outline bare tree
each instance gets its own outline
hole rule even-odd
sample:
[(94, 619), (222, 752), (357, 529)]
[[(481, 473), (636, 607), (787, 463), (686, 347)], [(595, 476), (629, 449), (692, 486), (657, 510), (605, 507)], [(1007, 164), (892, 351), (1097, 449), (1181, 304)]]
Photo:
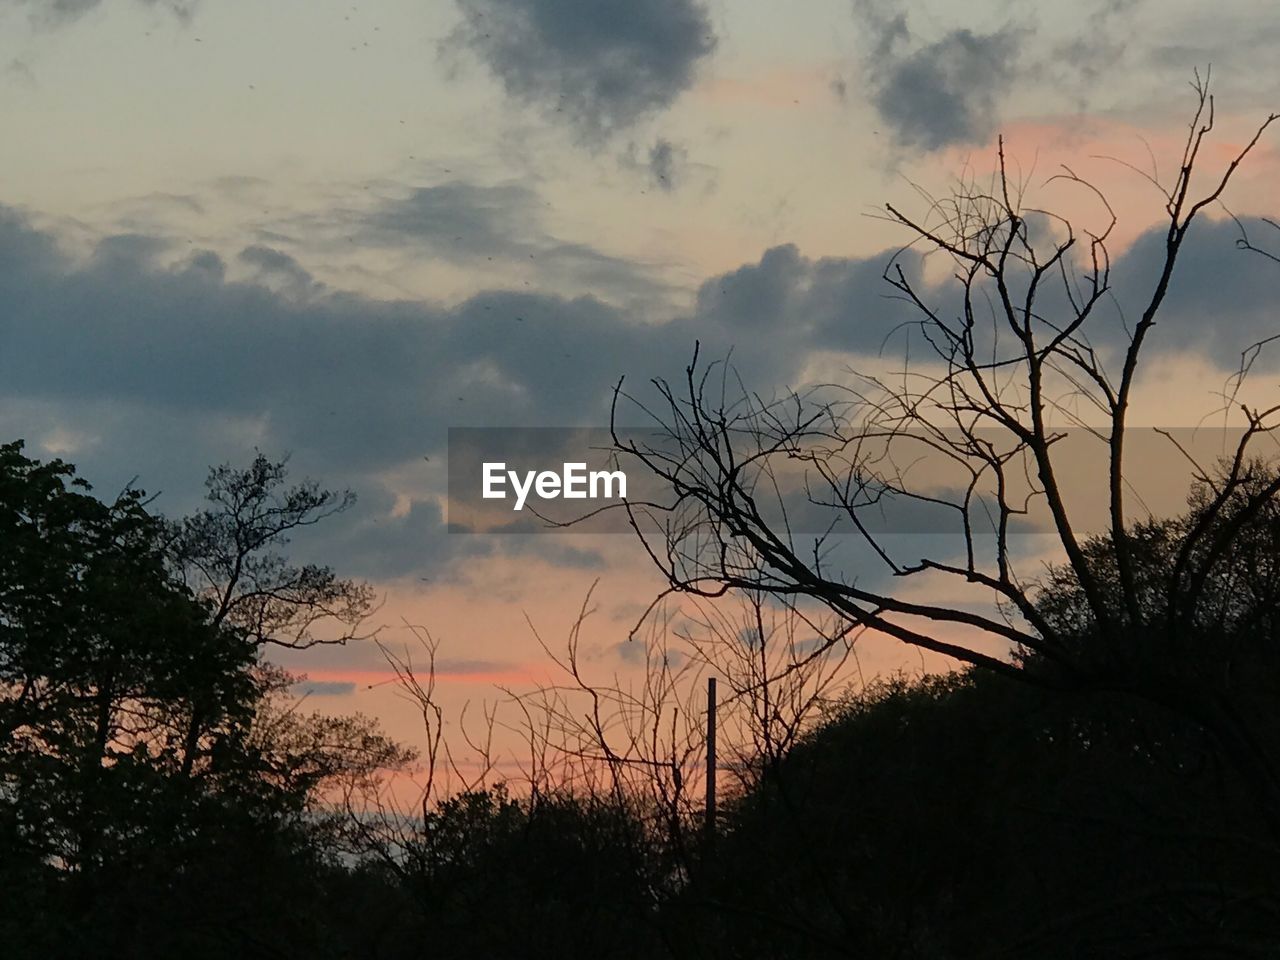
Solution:
[[(374, 608), (374, 592), (368, 584), (338, 577), (329, 567), (312, 564), (295, 565), (278, 552), (296, 531), (305, 529), (349, 508), (356, 501), (352, 492), (334, 493), (308, 480), (286, 489), (287, 461), (272, 461), (259, 452), (248, 467), (240, 470), (224, 464), (211, 470), (206, 482), (208, 507), (169, 525), (168, 550), (171, 565), (188, 588), (209, 606), (212, 626), (236, 629), (258, 649), (270, 645), (302, 650), (319, 644), (339, 644), (370, 635), (361, 631)], [(189, 775), (199, 755), (207, 751), (207, 712), (201, 704), (193, 704), (184, 741), (182, 770)]]
[[(1171, 433), (1167, 439), (1192, 461), (1192, 478), (1208, 492), (1196, 523), (1169, 564), (1160, 609), (1152, 609), (1131, 555), (1131, 414), (1135, 392), (1188, 233), (1221, 198), (1231, 179), (1277, 116), (1269, 115), (1220, 171), (1200, 172), (1216, 121), (1207, 77), (1196, 76), (1194, 113), (1172, 183), (1148, 176), (1164, 197), (1164, 253), (1131, 324), (1115, 304), (1109, 244), (1116, 219), (1101, 192), (1067, 168), (1053, 179), (1094, 196), (1106, 212), (1101, 228), (1088, 231), (1070, 218), (1030, 206), (1000, 147), (990, 184), (964, 183), (917, 218), (889, 204), (885, 217), (911, 234), (906, 250), (923, 249), (950, 267), (951, 284), (927, 284), (896, 256), (883, 274), (893, 294), (913, 311), (913, 340), (924, 347), (896, 373), (851, 373), (848, 381), (767, 396), (752, 391), (727, 364), (694, 358), (680, 384), (655, 379), (656, 402), (617, 389), (613, 417), (617, 456), (656, 476), (671, 496), (666, 502), (629, 504), (631, 523), (673, 593), (716, 599), (732, 591), (769, 595), (797, 610), (803, 602), (820, 602), (846, 626), (835, 637), (868, 630), (1003, 675), (1066, 687), (1122, 690), (1192, 715), (1229, 744), (1272, 809), (1280, 811), (1280, 781), (1250, 740), (1220, 684), (1133, 665), (1124, 654), (1130, 634), (1156, 630), (1173, 645), (1194, 633), (1213, 567), (1240, 529), (1277, 497), (1280, 476), (1259, 484), (1258, 445), (1280, 428), (1280, 406), (1244, 404), (1242, 388), (1262, 344), (1245, 347), (1241, 368), (1223, 392), (1241, 427), (1221, 467), (1196, 461)], [(1017, 532), (1040, 514), (1111, 659), (1082, 662), (1061, 629), (1038, 608), (1044, 561), (1017, 548)], [(944, 515), (961, 548), (903, 560), (878, 521), (886, 509), (903, 505)], [(1100, 445), (1102, 465), (1090, 489), (1068, 479), (1078, 449), (1064, 443), (1068, 433)], [(847, 542), (856, 541), (883, 573), (871, 584), (849, 574)], [(1092, 533), (1113, 543), (1115, 590), (1085, 548)], [(638, 440), (622, 432), (637, 408), (659, 426), (661, 440)], [(1105, 504), (1103, 529), (1089, 530), (1079, 503), (1086, 494)], [(1058, 665), (1056, 671), (1029, 675), (1013, 654), (1018, 650)], [(917, 582), (929, 592), (902, 589)]]
[(792, 747), (849, 692), (849, 688), (863, 685), (862, 671), (849, 669), (858, 663), (853, 642), (857, 629), (829, 615), (817, 619), (760, 591), (747, 591), (725, 603), (696, 598), (682, 610), (682, 623), (671, 628), (683, 653), (701, 665), (701, 673), (716, 677), (725, 691), (719, 695), (717, 737), (723, 768), (737, 779), (739, 788), (747, 791), (780, 763)]
[(645, 633), (633, 641), (624, 670), (602, 667), (587, 634), (594, 609), (589, 591), (560, 650), (549, 644), (531, 622), (530, 628), (562, 679), (527, 690), (496, 687), (497, 697), (448, 720), (435, 688), (438, 642), (426, 629), (405, 624), (414, 642), (400, 649), (378, 641), (400, 695), (420, 713), (425, 739), (417, 770), (381, 780), (353, 780), (343, 798), (353, 849), (370, 853), (403, 878), (423, 871), (416, 859), (430, 848), (429, 825), (466, 798), (508, 797), (532, 818), (543, 805), (580, 804), (584, 809), (611, 810), (640, 829), (625, 852), (640, 871), (653, 855), (667, 863), (665, 878), (675, 889), (695, 871), (702, 855), (707, 719), (701, 691), (707, 675), (719, 677), (725, 691), (719, 705), (720, 780), (744, 793), (777, 766), (788, 750), (838, 702), (857, 675), (846, 668), (852, 655), (852, 638), (823, 632), (848, 629), (832, 620), (807, 617), (762, 595), (714, 603), (704, 600), (648, 618)]
[(373, 590), (367, 584), (339, 578), (327, 567), (310, 564), (295, 566), (277, 552), (295, 532), (315, 525), (355, 504), (354, 493), (324, 490), (311, 480), (284, 489), (288, 461), (272, 461), (260, 453), (245, 470), (224, 465), (212, 469), (206, 482), (208, 507), (173, 525), (170, 548), (176, 568), (194, 592), (212, 604), (214, 622), (240, 628), (257, 644), (303, 649), (322, 643), (340, 644), (362, 637), (360, 629), (373, 609)]

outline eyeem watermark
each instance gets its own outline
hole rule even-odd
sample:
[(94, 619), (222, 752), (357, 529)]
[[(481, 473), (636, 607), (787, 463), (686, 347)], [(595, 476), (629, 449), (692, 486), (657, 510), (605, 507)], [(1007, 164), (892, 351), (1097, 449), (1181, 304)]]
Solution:
[(558, 531), (577, 533), (630, 533), (625, 506), (637, 496), (649, 501), (657, 494), (635, 462), (619, 460), (616, 439), (608, 428), (589, 427), (479, 428), (458, 427), (449, 429), (447, 522), (450, 533), (523, 534)]
[(530, 492), (536, 493), (537, 497), (544, 500), (564, 499), (587, 500), (621, 500), (627, 497), (627, 477), (623, 470), (589, 470), (586, 462), (563, 462), (561, 472), (549, 470), (528, 470), (523, 472), (507, 469), (507, 462), (483, 462), (483, 499), (509, 499), (509, 492), (514, 494), (513, 511), (518, 512), (523, 510)]
[[(697, 456), (697, 443), (652, 427), (578, 428), (538, 427), (529, 428), (459, 427), (448, 431), (446, 523), (450, 534), (634, 534), (636, 529), (685, 532), (693, 545), (715, 524), (705, 505), (672, 484), (669, 473), (697, 485), (715, 465)], [(874, 485), (832, 488), (829, 477), (781, 449), (774, 456), (757, 456), (753, 442), (773, 443), (768, 437), (754, 439), (745, 432), (735, 436), (739, 464), (750, 460), (765, 472), (740, 474), (740, 486), (725, 493), (752, 497), (752, 506), (766, 521), (797, 535), (820, 537), (824, 543), (864, 542), (867, 535), (995, 535), (999, 514), (946, 455), (921, 459), (920, 449), (932, 449), (938, 437), (929, 433), (926, 447), (910, 432), (858, 447), (860, 458), (892, 476), (895, 455), (905, 459), (929, 496), (911, 497)], [(1167, 430), (1133, 428), (1126, 434), (1134, 468), (1126, 480), (1155, 515), (1174, 515), (1186, 499), (1186, 455), (1207, 463), (1235, 438), (1232, 432), (1206, 428)], [(1106, 499), (1074, 494), (1091, 489), (1086, 480), (1106, 468), (1107, 445), (1085, 428), (1066, 428), (1056, 445), (1071, 508), (1082, 529), (1105, 529)], [(1027, 512), (1007, 519), (1010, 535), (1050, 533), (1056, 528), (1040, 496), (1028, 491)], [(997, 430), (990, 433), (992, 444), (1008, 440)]]

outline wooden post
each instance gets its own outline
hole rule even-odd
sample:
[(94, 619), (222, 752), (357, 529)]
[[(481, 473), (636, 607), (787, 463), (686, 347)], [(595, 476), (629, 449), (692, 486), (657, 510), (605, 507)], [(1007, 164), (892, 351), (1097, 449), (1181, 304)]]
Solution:
[(716, 750), (716, 679), (710, 676), (707, 687), (707, 723), (706, 746), (706, 793), (704, 829), (708, 848), (714, 843), (716, 827), (716, 773), (717, 769)]

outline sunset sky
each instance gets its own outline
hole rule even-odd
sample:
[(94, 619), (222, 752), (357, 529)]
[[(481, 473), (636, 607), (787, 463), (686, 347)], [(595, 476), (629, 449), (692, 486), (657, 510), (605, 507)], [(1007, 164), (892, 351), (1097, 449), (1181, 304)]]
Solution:
[[(886, 201), (915, 212), (960, 176), (990, 171), (998, 133), (1034, 204), (1097, 222), (1099, 204), (1049, 179), (1065, 165), (1104, 189), (1120, 219), (1112, 249), (1120, 290), (1138, 290), (1160, 248), (1161, 196), (1130, 165), (1168, 179), (1194, 103), (1187, 81), (1212, 64), (1220, 135), (1205, 161), (1218, 170), (1280, 101), (1280, 16), (1263, 0), (1109, 0), (1092, 3), (683, 0), (0, 0), (0, 440), (26, 439), (30, 455), (71, 460), (105, 497), (135, 479), (173, 516), (197, 506), (208, 465), (289, 453), (293, 475), (356, 491), (358, 506), (294, 543), (296, 553), (377, 585), (385, 642), (404, 644), (408, 621), (440, 638), (439, 682), (453, 706), (551, 676), (533, 632), (563, 638), (593, 581), (598, 611), (583, 642), (601, 676), (635, 666), (625, 633), (661, 581), (628, 535), (463, 537), (443, 528), (447, 428), (605, 425), (613, 384), (679, 374), (699, 339), (710, 356), (732, 355), (747, 379), (765, 391), (880, 362), (886, 335), (902, 318), (880, 278), (886, 257), (908, 237), (877, 215)], [(1218, 209), (1191, 242), (1134, 416), (1148, 425), (1195, 426), (1247, 343), (1273, 331), (1279, 268), (1236, 248), (1237, 227)], [(393, 697), (378, 651), (366, 644), (290, 657), (325, 709), (372, 711), (408, 738), (414, 720)], [(1239, 217), (1279, 216), (1275, 136), (1264, 140), (1224, 199)], [(920, 662), (887, 642), (864, 651), (868, 671)]]

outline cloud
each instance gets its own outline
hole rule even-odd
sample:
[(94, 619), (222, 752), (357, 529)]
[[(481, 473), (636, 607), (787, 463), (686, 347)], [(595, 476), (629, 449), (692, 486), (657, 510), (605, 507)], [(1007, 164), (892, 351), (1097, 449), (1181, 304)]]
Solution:
[(321, 681), (303, 680), (293, 686), (293, 690), (296, 696), (348, 696), (354, 694), (356, 687), (355, 682), (327, 681)]
[(687, 146), (663, 136), (657, 136), (648, 147), (632, 139), (618, 155), (618, 164), (620, 169), (645, 181), (648, 187), (670, 194), (691, 185), (699, 185), (705, 190), (713, 190), (716, 180), (717, 169), (707, 164), (690, 162)]
[[(1070, 17), (1018, 17), (1015, 5), (936, 7), (959, 18), (926, 31), (915, 14), (924, 8), (885, 0), (851, 0), (861, 39), (861, 79), (839, 76), (831, 83), (834, 96), (843, 103), (861, 91), (901, 148), (924, 151), (988, 141), (1000, 125), (1002, 111), (1021, 108), (1041, 118), (1096, 112), (1095, 102), (1128, 115), (1165, 112), (1171, 83), (1181, 86), (1195, 67), (1259, 63), (1274, 55), (1280, 39), (1280, 27), (1264, 8), (1239, 1), (1215, 8), (1156, 4), (1148, 0), (1086, 0), (1071, 7)], [(1257, 70), (1227, 69), (1214, 77), (1219, 101), (1236, 105), (1270, 101), (1270, 86), (1259, 81)]]
[(694, 82), (698, 66), (714, 49), (717, 41), (706, 10), (698, 0), (633, 0), (624, 4), (606, 4), (590, 0), (458, 0), (463, 19), (446, 44), (467, 49), (480, 59), (501, 83), (507, 96), (518, 102), (538, 106), (553, 117), (567, 121), (584, 141), (597, 143), (646, 116), (667, 108)]
[[(1089, 93), (1123, 54), (1137, 32), (1129, 17), (1146, 0), (1104, 0), (1099, 5), (1082, 17), (1083, 29), (1079, 33), (1056, 42), (1046, 65), (1049, 73), (1057, 75), (1077, 91), (1077, 107), (1082, 110), (1086, 107)], [(1211, 62), (1207, 59), (1184, 59), (1177, 69), (1184, 72), (1190, 65)]]
[(407, 250), (470, 266), (497, 264), (535, 275), (540, 286), (584, 292), (619, 305), (667, 305), (677, 292), (660, 279), (655, 266), (615, 257), (588, 244), (560, 239), (545, 225), (545, 204), (534, 190), (519, 184), (482, 185), (452, 180), (441, 184), (417, 187), (400, 196), (383, 199), (371, 209), (336, 210), (299, 219), (295, 226), (310, 237), (343, 238), (342, 243), (357, 242), (362, 246)]
[[(817, 350), (869, 356), (898, 356), (909, 342), (920, 343), (916, 325), (921, 313), (894, 296), (883, 275), (889, 252), (864, 258), (808, 258), (792, 244), (767, 249), (759, 261), (706, 280), (698, 290), (693, 322), (739, 344), (766, 342), (778, 353), (771, 359), (747, 352), (740, 360), (766, 382), (780, 371), (801, 367), (803, 357)], [(1239, 249), (1242, 226), (1255, 244), (1274, 253), (1280, 249), (1280, 232), (1266, 221), (1243, 216), (1238, 223), (1201, 217), (1188, 233), (1148, 348), (1151, 353), (1188, 353), (1207, 358), (1226, 372), (1237, 369), (1244, 348), (1280, 332), (1274, 311), (1280, 267), (1258, 254)], [(1084, 332), (1096, 347), (1113, 352), (1128, 343), (1128, 333), (1147, 304), (1165, 256), (1166, 230), (1156, 227), (1143, 232), (1131, 246), (1115, 256), (1111, 264), (1112, 295), (1098, 307)], [(934, 284), (925, 280), (923, 259), (915, 249), (899, 253), (896, 263), (943, 319), (958, 316), (963, 309), (957, 285), (947, 277)], [(1043, 286), (1039, 308), (1047, 318), (1063, 317), (1067, 308), (1060, 283)]]
[(997, 105), (1015, 74), (1018, 45), (1017, 35), (1010, 30), (984, 36), (961, 28), (889, 65), (873, 99), (877, 112), (894, 128), (900, 141), (907, 146), (933, 150), (956, 143), (981, 142), (994, 131)]
[[(748, 264), (704, 282), (697, 293), (695, 313), (701, 323), (712, 322), (717, 327), (732, 331), (740, 343), (755, 341), (770, 343), (779, 358), (793, 348), (799, 351), (828, 350), (870, 355), (895, 347), (886, 341), (904, 324), (920, 317), (910, 307), (888, 296), (892, 292), (883, 278), (888, 253), (865, 258), (807, 258), (792, 244), (767, 249), (757, 263)], [(905, 251), (897, 260), (909, 278), (920, 282), (922, 260), (914, 251)]]
[[(1199, 220), (1187, 234), (1157, 323), (1150, 336), (1160, 349), (1191, 353), (1208, 358), (1226, 370), (1238, 368), (1242, 350), (1257, 342), (1280, 333), (1275, 304), (1280, 281), (1280, 265), (1238, 247), (1242, 228), (1230, 220)], [(1116, 343), (1136, 322), (1149, 299), (1165, 255), (1166, 234), (1158, 229), (1143, 233), (1113, 266), (1113, 281), (1122, 314), (1114, 314), (1106, 338)], [(1278, 231), (1265, 221), (1247, 217), (1240, 220), (1249, 238), (1261, 248), (1275, 250)]]
[[(1270, 6), (1240, 2), (1224, 4), (1189, 5), (1183, 16), (1165, 19), (1159, 29), (1140, 30), (1129, 24), (1117, 24), (1129, 40), (1144, 40), (1138, 50), (1129, 52), (1128, 59), (1149, 70), (1148, 88), (1167, 99), (1169, 90), (1185, 83), (1192, 69), (1212, 68), (1213, 84), (1219, 104), (1230, 104), (1233, 110), (1248, 108), (1267, 110), (1275, 105), (1275, 86), (1269, 73), (1252, 68), (1256, 64), (1273, 62), (1280, 49), (1280, 24)], [(1163, 10), (1147, 0), (1133, 0), (1147, 7)]]
[(468, 259), (486, 255), (519, 256), (541, 246), (540, 214), (535, 208), (536, 196), (530, 189), (518, 185), (482, 186), (456, 181), (413, 189), (405, 198), (386, 202), (364, 217), (362, 239), (383, 245), (410, 242), (427, 247), (442, 255)]
[(264, 245), (251, 245), (240, 252), (238, 258), (239, 262), (253, 269), (264, 285), (278, 285), (283, 289), (298, 294), (317, 288), (317, 284), (312, 275), (300, 265), (296, 259), (286, 253)]
[[(8, 4), (27, 7), (31, 9), (33, 16), (50, 24), (64, 23), (77, 19), (100, 5), (104, 0), (7, 0)], [(182, 21), (189, 21), (200, 0), (134, 0), (147, 6), (166, 10)]]
[(648, 156), (648, 168), (652, 184), (669, 193), (676, 187), (679, 173), (679, 168), (687, 156), (686, 151), (665, 138), (659, 138), (650, 149)]
[[(604, 554), (552, 537), (449, 537), (441, 507), (444, 441), (449, 426), (561, 426), (606, 424), (613, 387), (624, 373), (639, 386), (655, 375), (679, 382), (697, 339), (707, 360), (730, 357), (750, 387), (764, 392), (800, 381), (817, 353), (897, 355), (893, 332), (916, 315), (886, 295), (883, 253), (864, 258), (808, 258), (792, 245), (770, 249), (758, 261), (704, 281), (687, 313), (663, 323), (639, 322), (633, 313), (598, 299), (492, 289), (451, 305), (412, 301), (387, 302), (314, 285), (302, 264), (268, 247), (247, 247), (236, 259), (254, 273), (242, 280), (213, 252), (176, 252), (153, 236), (125, 235), (104, 239), (86, 259), (74, 259), (19, 213), (0, 207), (0, 435), (28, 438), (36, 455), (63, 454), (109, 491), (140, 475), (143, 487), (164, 493), (160, 508), (177, 514), (192, 507), (209, 463), (245, 461), (255, 446), (273, 454), (291, 450), (295, 474), (358, 490), (361, 504), (324, 527), (315, 546), (298, 545), (323, 563), (340, 556), (344, 572), (383, 579), (422, 575), (493, 552), (545, 551), (550, 561), (573, 567), (599, 563)], [(1234, 369), (1241, 347), (1274, 331), (1274, 265), (1235, 246), (1235, 225), (1203, 221), (1191, 231), (1163, 318), (1151, 340), (1153, 350), (1196, 352)], [(1141, 310), (1164, 241), (1157, 230), (1144, 235), (1112, 264), (1118, 302), (1130, 320)], [(1089, 334), (1101, 348), (1117, 342), (1124, 329), (1118, 313), (1103, 312)], [(906, 254), (903, 268), (918, 277), (922, 268), (916, 254)], [(922, 289), (946, 307), (947, 286)], [(1251, 223), (1261, 242), (1267, 227)]]
[(867, 35), (866, 81), (869, 100), (902, 146), (932, 151), (954, 144), (982, 142), (994, 131), (998, 106), (1019, 74), (1019, 60), (1025, 33), (1009, 26), (985, 34), (968, 28), (953, 29), (932, 42), (923, 42), (911, 32), (905, 12), (892, 12), (883, 0), (854, 0), (855, 12)]
[[(0, 208), (0, 432), (30, 439), (36, 452), (63, 453), (103, 487), (117, 489), (137, 474), (147, 490), (166, 492), (160, 508), (179, 513), (190, 508), (209, 463), (246, 460), (255, 446), (272, 453), (293, 451), (295, 472), (359, 490), (362, 504), (325, 527), (321, 560), (340, 554), (352, 574), (390, 578), (431, 571), (451, 558), (517, 547), (448, 536), (425, 454), (442, 464), (447, 426), (458, 424), (515, 426), (606, 422), (612, 387), (623, 371), (639, 376), (678, 369), (696, 336), (689, 330), (643, 324), (601, 300), (495, 289), (450, 306), (411, 301), (389, 302), (325, 289), (297, 261), (269, 247), (249, 246), (236, 259), (252, 271), (250, 279), (232, 279), (222, 258), (208, 251), (178, 254), (161, 240), (136, 234), (105, 238), (83, 261), (62, 252), (54, 238), (11, 210)], [(552, 561), (578, 567), (599, 560), (596, 554), (558, 544)]]

